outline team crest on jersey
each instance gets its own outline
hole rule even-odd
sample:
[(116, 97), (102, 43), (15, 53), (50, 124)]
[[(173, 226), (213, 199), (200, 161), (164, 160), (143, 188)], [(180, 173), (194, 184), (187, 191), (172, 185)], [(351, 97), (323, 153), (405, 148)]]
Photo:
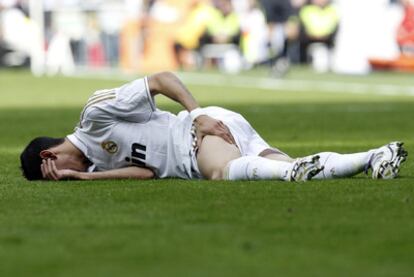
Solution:
[(106, 142), (102, 142), (101, 145), (104, 150), (111, 154), (115, 154), (118, 150), (118, 147), (116, 143), (112, 141), (104, 141)]

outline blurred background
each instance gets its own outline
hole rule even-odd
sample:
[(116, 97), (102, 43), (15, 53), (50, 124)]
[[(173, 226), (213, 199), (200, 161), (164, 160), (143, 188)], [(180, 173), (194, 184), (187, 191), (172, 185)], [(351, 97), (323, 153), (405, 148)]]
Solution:
[(282, 77), (290, 70), (298, 65), (308, 66), (317, 72), (330, 72), (350, 74), (367, 74), (375, 70), (385, 70), (414, 72), (414, 0), (245, 0), (39, 0), (0, 0), (0, 67), (29, 67), (35, 75), (53, 75), (58, 74), (71, 75), (81, 72), (117, 71), (125, 73), (143, 73), (165, 70), (203, 71), (213, 69), (232, 74), (257, 68), (265, 68), (272, 77)]

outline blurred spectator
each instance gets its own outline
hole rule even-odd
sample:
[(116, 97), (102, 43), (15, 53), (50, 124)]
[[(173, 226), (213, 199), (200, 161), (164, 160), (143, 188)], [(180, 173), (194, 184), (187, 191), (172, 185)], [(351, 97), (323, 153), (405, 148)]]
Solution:
[(283, 75), (287, 70), (289, 66), (288, 58), (286, 58), (287, 48), (287, 40), (285, 30), (287, 22), (292, 13), (292, 9), (290, 0), (261, 0), (261, 3), (266, 15), (266, 19), (268, 24), (269, 44), (269, 58), (267, 63), (273, 66), (273, 75)]
[(279, 30), (279, 32), (283, 32), (283, 44), (278, 54), (270, 58), (269, 62), (272, 66), (272, 70), (271, 72), (273, 76), (278, 77), (282, 76), (287, 73), (291, 63), (300, 63), (300, 46), (299, 39), (300, 31), (301, 27), (300, 26), (299, 13), (303, 6), (309, 2), (306, 0), (290, 0), (289, 18), (284, 24), (278, 27), (283, 27), (283, 30)]
[(404, 7), (404, 17), (398, 29), (397, 34), (397, 41), (399, 46), (401, 50), (401, 53), (405, 55), (414, 56), (414, 0), (401, 0)]
[(105, 58), (104, 47), (100, 40), (101, 32), (98, 19), (95, 13), (89, 13), (87, 19), (88, 24), (86, 31), (86, 41), (88, 56), (88, 62), (90, 66), (95, 67), (101, 67), (105, 65)]
[(238, 15), (234, 12), (231, 0), (215, 0), (213, 1), (215, 9), (210, 10), (211, 14), (208, 19), (207, 25), (207, 29), (203, 36), (200, 40), (201, 45), (208, 43), (216, 43), (218, 44), (231, 43), (239, 45), (241, 33), (240, 25), (240, 21)]
[(218, 62), (222, 69), (229, 71), (236, 72), (241, 69), (241, 62), (239, 50), (241, 35), (241, 28), (239, 16), (236, 13), (233, 8), (231, 0), (214, 0), (213, 3), (215, 8), (211, 10), (211, 14), (208, 18), (206, 29), (206, 31), (200, 39), (199, 41), (201, 54), (207, 61)]
[(300, 63), (300, 46), (299, 42), (300, 26), (299, 13), (301, 9), (308, 1), (306, 0), (291, 0), (291, 15), (285, 25), (286, 43), (285, 54), (282, 53), (282, 57), (284, 55), (288, 57), (290, 62), (295, 64)]
[(146, 15), (146, 5), (145, 0), (124, 0), (125, 5), (125, 9), (124, 16), (125, 22), (122, 27), (120, 34), (120, 58), (119, 63), (122, 69), (127, 72), (135, 71), (139, 68), (144, 41), (143, 26), (144, 19)]
[(38, 44), (33, 42), (38, 42), (38, 36), (39, 29), (37, 25), (27, 17), (27, 10), (25, 10), (26, 6), (22, 1), (14, 0), (0, 0), (0, 65), (5, 66), (24, 66), (29, 65), (30, 57), (33, 51), (38, 50)]
[[(78, 0), (51, 1), (48, 0), (45, 4), (46, 11), (51, 12), (50, 19), (45, 18), (51, 21), (51, 27), (45, 31), (49, 43), (48, 52), (62, 53), (62, 55), (67, 52), (67, 47), (64, 42), (65, 40), (69, 40), (70, 48), (72, 53), (71, 57), (67, 57), (66, 59), (62, 58), (62, 63), (69, 64), (74, 62), (78, 65), (85, 66), (88, 62), (88, 52), (86, 40), (87, 39), (88, 19), (88, 13), (82, 9)], [(47, 63), (55, 63), (55, 61), (48, 60)], [(56, 56), (60, 56), (57, 53)], [(71, 58), (74, 61), (70, 61)]]
[(250, 9), (251, 1), (249, 0), (231, 0), (233, 8), (233, 9), (237, 14), (241, 15), (246, 14), (246, 12)]
[(189, 69), (195, 66), (200, 67), (206, 64), (204, 62), (223, 62), (225, 56), (229, 54), (237, 57), (234, 63), (241, 64), (239, 51), (241, 35), (241, 29), (239, 15), (234, 11), (231, 0), (215, 0), (212, 2), (204, 0), (192, 0), (190, 12), (177, 32), (174, 47), (177, 61), (181, 68)]
[(162, 70), (173, 70), (177, 68), (177, 64), (174, 52), (174, 40), (179, 21), (185, 13), (187, 1), (179, 0), (157, 0), (149, 7), (148, 12), (143, 21), (144, 25), (142, 30), (144, 39), (143, 49), (139, 66), (140, 70), (147, 72), (152, 72)]
[(123, 4), (122, 2), (111, 0), (113, 1), (106, 1), (100, 5), (98, 12), (98, 19), (101, 32), (100, 36), (102, 41), (106, 64), (112, 67), (118, 66), (119, 56), (119, 48), (120, 32), (122, 28), (124, 23), (123, 8)]
[(268, 53), (267, 50), (267, 43), (268, 39), (267, 32), (267, 26), (265, 16), (259, 6), (258, 2), (255, 0), (248, 0), (247, 3), (248, 5), (246, 10), (242, 12), (241, 17), (242, 41), (242, 47), (243, 55), (249, 67), (264, 62), (267, 58)]
[(180, 14), (178, 0), (158, 0), (154, 1), (150, 1), (148, 8), (149, 10), (149, 16), (153, 19), (160, 22), (169, 23), (173, 23), (179, 20)]
[(330, 61), (330, 51), (333, 49), (336, 35), (339, 23), (339, 16), (337, 11), (330, 0), (311, 0), (309, 4), (302, 7), (299, 13), (300, 23), (301, 23), (300, 44), (300, 58), (301, 62), (306, 63), (310, 61), (310, 57), (313, 56), (314, 65), (321, 71), (326, 71), (329, 67)]
[(196, 63), (196, 58), (193, 51), (200, 47), (199, 43), (201, 38), (205, 33), (207, 28), (207, 24), (212, 13), (213, 8), (209, 1), (203, 0), (193, 0), (191, 4), (190, 12), (178, 30), (177, 33), (174, 46), (177, 62), (181, 68), (192, 68)]

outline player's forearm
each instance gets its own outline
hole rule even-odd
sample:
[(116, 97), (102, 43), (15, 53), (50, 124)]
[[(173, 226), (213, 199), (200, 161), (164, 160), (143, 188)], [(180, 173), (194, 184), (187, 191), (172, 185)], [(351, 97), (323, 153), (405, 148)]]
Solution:
[(189, 111), (192, 119), (195, 123), (196, 129), (197, 131), (198, 143), (201, 143), (202, 139), (205, 135), (213, 135), (222, 137), (226, 141), (231, 144), (234, 144), (234, 139), (229, 130), (222, 122), (209, 116), (202, 109), (197, 109), (199, 106), (194, 98), (185, 86), (174, 74), (167, 72), (163, 72), (148, 77), (149, 88), (152, 95), (155, 95), (159, 93), (172, 99), (179, 103)]
[(116, 169), (106, 171), (96, 172), (79, 172), (76, 179), (85, 180), (93, 180), (114, 179), (150, 179), (154, 177), (154, 173), (150, 170), (145, 168), (131, 167)]
[(161, 94), (181, 104), (185, 108), (189, 111), (193, 110), (199, 106), (197, 102), (189, 91), (183, 83), (173, 73), (167, 72), (163, 72), (161, 73), (155, 74), (148, 77), (149, 87), (152, 95)]

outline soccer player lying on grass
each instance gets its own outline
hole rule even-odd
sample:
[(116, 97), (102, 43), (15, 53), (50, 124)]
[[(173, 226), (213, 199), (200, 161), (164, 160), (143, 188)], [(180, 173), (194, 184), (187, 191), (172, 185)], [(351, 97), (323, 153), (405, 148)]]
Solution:
[[(73, 133), (64, 138), (39, 137), (31, 141), (21, 155), (21, 166), (24, 176), (30, 180), (46, 179), (50, 180), (73, 179), (91, 180), (98, 179), (142, 179), (176, 177), (185, 179), (242, 180), (270, 179), (290, 181), (304, 181), (312, 179), (325, 179), (347, 177), (372, 169), (372, 178), (395, 178), (398, 174), (401, 163), (406, 159), (407, 153), (398, 141), (366, 152), (351, 154), (342, 154), (326, 152), (301, 158), (293, 159), (281, 151), (268, 145), (242, 116), (234, 112), (218, 107), (200, 108), (190, 93), (177, 77), (171, 73), (163, 72), (134, 81), (118, 88), (98, 91), (90, 97), (81, 114), (79, 124)], [(157, 109), (153, 97), (158, 94), (162, 94), (180, 103), (187, 110), (175, 115)]]

